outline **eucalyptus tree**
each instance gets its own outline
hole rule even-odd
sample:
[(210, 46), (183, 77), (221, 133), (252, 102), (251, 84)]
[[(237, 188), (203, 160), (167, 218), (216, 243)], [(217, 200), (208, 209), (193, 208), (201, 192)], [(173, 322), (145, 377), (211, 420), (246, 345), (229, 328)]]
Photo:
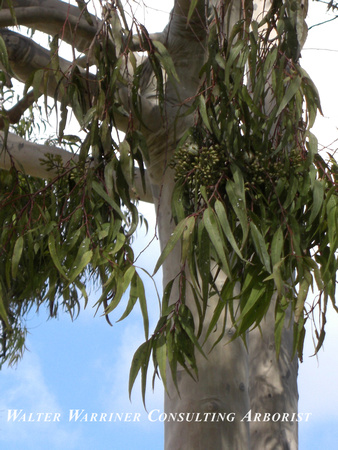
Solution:
[[(316, 308), (321, 318), (315, 328), (316, 352), (323, 343), (326, 307), (330, 299), (334, 305), (337, 262), (337, 163), (318, 156), (316, 139), (310, 131), (320, 105), (317, 89), (298, 61), (306, 35), (306, 0), (243, 1), (176, 0), (166, 29), (151, 35), (136, 19), (130, 20), (121, 1), (68, 4), (58, 0), (3, 0), (0, 12), (0, 39), (2, 107), (1, 124), (1, 238), (0, 299), (2, 362), (15, 363), (23, 353), (25, 334), (24, 317), (28, 310), (47, 304), (52, 318), (61, 307), (75, 317), (87, 302), (86, 282), (93, 277), (103, 285), (96, 307), (103, 310), (109, 323), (116, 307), (126, 301), (124, 320), (138, 302), (142, 312), (146, 340), (135, 353), (130, 372), (130, 391), (139, 372), (144, 398), (148, 368), (152, 357), (155, 377), (161, 378), (165, 388), (165, 448), (202, 449), (297, 448), (297, 358), (301, 358), (306, 322)], [(137, 207), (139, 200), (154, 202), (162, 253), (154, 268), (154, 274), (163, 266), (163, 293), (159, 321), (154, 330), (149, 330), (146, 295), (131, 245), (135, 231), (142, 220)], [(40, 115), (48, 122), (50, 110), (58, 116), (58, 132), (55, 139), (43, 144), (35, 142), (32, 136)], [(83, 137), (69, 134), (66, 124), (72, 112), (83, 131)], [(12, 78), (24, 84), (23, 95), (8, 107), (15, 94)], [(319, 293), (311, 308), (305, 303), (309, 289), (316, 285)], [(49, 36), (49, 50), (39, 45), (40, 32)], [(71, 46), (70, 57), (62, 57), (65, 42)], [(28, 28), (26, 35), (12, 28), (17, 25)], [(44, 100), (45, 108), (35, 106), (40, 97)]]

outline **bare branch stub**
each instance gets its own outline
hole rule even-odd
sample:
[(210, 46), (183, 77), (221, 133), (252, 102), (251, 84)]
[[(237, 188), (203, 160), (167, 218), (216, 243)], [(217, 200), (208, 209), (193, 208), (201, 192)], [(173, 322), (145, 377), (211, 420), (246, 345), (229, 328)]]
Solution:
[[(12, 108), (7, 111), (3, 110), (2, 115), (0, 118), (0, 130), (3, 130), (5, 125), (5, 120), (10, 124), (17, 124), (20, 120), (26, 110), (32, 106), (36, 100), (36, 97), (33, 90), (32, 90), (25, 95), (24, 95), (22, 99), (17, 102)], [(2, 117), (5, 116), (5, 119)]]

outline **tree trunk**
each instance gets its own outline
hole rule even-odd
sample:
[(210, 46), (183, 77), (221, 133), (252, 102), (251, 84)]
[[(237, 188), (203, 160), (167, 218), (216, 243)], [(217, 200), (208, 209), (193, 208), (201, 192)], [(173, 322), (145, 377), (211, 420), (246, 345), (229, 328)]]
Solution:
[[(225, 450), (230, 449), (246, 450), (263, 448), (267, 450), (284, 449), (297, 449), (298, 435), (297, 422), (289, 421), (297, 411), (298, 394), (297, 389), (297, 358), (291, 362), (293, 338), (292, 320), (284, 331), (279, 360), (276, 359), (274, 331), (275, 321), (275, 302), (273, 301), (260, 328), (250, 332), (248, 338), (249, 346), (247, 350), (240, 339), (228, 344), (232, 324), (228, 322), (225, 336), (209, 354), (213, 343), (211, 335), (203, 348), (207, 356), (207, 361), (201, 354), (197, 353), (198, 379), (195, 383), (183, 369), (178, 370), (177, 378), (179, 394), (168, 375), (168, 393), (165, 397), (165, 448), (186, 450), (195, 449)], [(171, 214), (171, 197), (174, 184), (172, 171), (164, 168), (164, 175), (161, 185), (161, 189), (157, 189), (155, 203), (162, 251), (175, 227)], [(178, 245), (163, 265), (163, 278), (164, 286), (180, 272), (180, 249)], [(233, 23), (239, 19), (240, 13), (237, 3), (232, 5), (228, 19), (224, 21), (228, 35)], [(255, 16), (263, 15), (267, 2), (255, 2)], [(209, 316), (205, 320), (204, 330), (208, 327), (212, 314), (213, 299), (209, 298)], [(195, 300), (191, 294), (187, 294), (186, 304), (193, 312)], [(285, 420), (263, 420), (265, 414), (277, 414)], [(172, 151), (169, 138), (165, 148), (166, 162)], [(177, 284), (172, 291), (172, 302), (179, 297)], [(262, 413), (261, 420), (249, 421), (248, 417), (255, 418), (255, 413)], [(182, 54), (179, 58), (174, 53), (173, 60), (182, 62)], [(189, 72), (185, 71), (183, 80), (189, 80)], [(190, 83), (189, 88), (193, 87), (194, 83)]]
[[(196, 355), (198, 370), (198, 381), (193, 381), (188, 373), (182, 368), (178, 368), (177, 378), (179, 394), (168, 372), (168, 393), (165, 397), (165, 449), (189, 450), (194, 449), (207, 450), (224, 449), (249, 449), (249, 423), (240, 420), (249, 410), (248, 379), (248, 353), (242, 341), (238, 339), (227, 345), (233, 331), (229, 322), (223, 340), (209, 353), (214, 342), (211, 335), (203, 348), (207, 356), (207, 360), (196, 350)], [(160, 199), (157, 210), (158, 228), (162, 250), (167, 242), (174, 227), (171, 209), (171, 197), (174, 184), (172, 171), (168, 170), (165, 177)], [(171, 280), (176, 277), (180, 270), (180, 247), (177, 246), (165, 262), (163, 268), (163, 279), (164, 287)], [(209, 298), (209, 312), (205, 319), (204, 329), (208, 328), (213, 312), (214, 298)], [(186, 294), (186, 305), (194, 312), (195, 299), (190, 291)], [(177, 282), (173, 288), (171, 296), (172, 301), (178, 300), (179, 295)], [(220, 286), (224, 280), (220, 275), (217, 282)], [(199, 322), (195, 313), (195, 324)]]
[(298, 410), (298, 391), (297, 386), (298, 364), (297, 355), (292, 358), (293, 338), (293, 319), (286, 317), (279, 357), (278, 359), (276, 354), (274, 330), (275, 320), (275, 302), (273, 298), (270, 307), (260, 326), (249, 333), (249, 367), (250, 387), (249, 385), (251, 419), (250, 426), (251, 449), (297, 450), (298, 446), (298, 423), (295, 416)]

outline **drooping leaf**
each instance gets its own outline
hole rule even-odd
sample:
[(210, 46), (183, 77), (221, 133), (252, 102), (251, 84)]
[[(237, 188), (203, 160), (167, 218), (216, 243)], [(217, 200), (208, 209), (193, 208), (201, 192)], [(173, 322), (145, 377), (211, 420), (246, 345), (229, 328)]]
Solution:
[(192, 16), (196, 8), (198, 1), (199, 0), (191, 0), (189, 9), (187, 18), (187, 22), (189, 23)]
[(188, 220), (189, 222), (189, 217), (187, 217), (179, 222), (174, 231), (170, 237), (167, 243), (156, 264), (153, 275), (156, 274), (156, 273), (170, 253), (172, 252), (179, 240), (182, 236), (187, 226)]
[(215, 213), (210, 209), (212, 208), (208, 208), (204, 211), (203, 218), (204, 224), (209, 236), (211, 241), (220, 260), (222, 268), (229, 279), (231, 280), (231, 272), (229, 264), (227, 255), (225, 250), (226, 248), (225, 240), (222, 235), (220, 231), (219, 227)]
[(147, 341), (142, 344), (139, 347), (136, 351), (133, 358), (131, 365), (129, 377), (129, 397), (131, 398), (132, 389), (135, 382), (136, 378), (141, 370), (142, 386), (142, 398), (145, 405), (145, 387), (147, 368), (149, 364), (149, 361), (151, 349), (151, 341)]
[(271, 273), (271, 264), (269, 255), (267, 249), (267, 245), (262, 235), (255, 224), (252, 222), (250, 222), (250, 229), (256, 251), (263, 265), (267, 271)]
[(158, 56), (160, 61), (169, 77), (173, 78), (176, 82), (180, 81), (178, 76), (172, 59), (168, 51), (164, 45), (159, 41), (154, 40), (153, 43), (158, 52)]
[(299, 76), (295, 76), (291, 81), (284, 95), (284, 96), (279, 105), (275, 116), (279, 116), (283, 110), (288, 105), (291, 100), (295, 95), (299, 89), (301, 85), (301, 77)]
[(215, 203), (215, 210), (225, 236), (227, 238), (233, 249), (241, 259), (244, 259), (235, 239), (228, 220), (225, 209), (222, 203), (218, 200)]
[(23, 236), (19, 236), (14, 246), (12, 260), (12, 276), (15, 280), (19, 266), (19, 263), (22, 255), (24, 243), (24, 239)]
[(65, 270), (61, 263), (61, 262), (57, 253), (55, 239), (53, 234), (52, 233), (49, 235), (48, 242), (48, 246), (51, 257), (55, 266), (63, 277), (68, 281), (70, 281), (66, 274)]

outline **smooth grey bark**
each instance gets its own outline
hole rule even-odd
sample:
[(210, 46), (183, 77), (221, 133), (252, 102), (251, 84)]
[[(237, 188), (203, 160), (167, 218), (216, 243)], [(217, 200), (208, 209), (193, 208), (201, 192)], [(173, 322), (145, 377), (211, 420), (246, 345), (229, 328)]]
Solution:
[[(199, 380), (195, 383), (182, 369), (178, 371), (179, 396), (169, 377), (168, 392), (165, 399), (165, 414), (192, 413), (208, 414), (227, 413), (235, 413), (235, 420), (196, 422), (184, 422), (166, 421), (165, 426), (165, 449), (186, 450), (196, 449), (215, 450), (297, 449), (297, 424), (284, 422), (240, 421), (250, 410), (254, 413), (287, 413), (292, 414), (297, 412), (297, 359), (291, 363), (292, 335), (292, 326), (285, 330), (282, 342), (280, 360), (276, 359), (274, 343), (274, 301), (260, 328), (250, 332), (248, 338), (248, 351), (240, 340), (227, 345), (228, 337), (232, 334), (231, 323), (227, 323), (227, 332), (222, 341), (208, 354), (213, 342), (211, 337), (204, 349), (208, 356), (207, 360), (198, 354)], [(161, 247), (163, 249), (175, 226), (171, 211), (171, 197), (174, 184), (174, 175), (168, 164), (179, 139), (189, 126), (193, 124), (194, 117), (184, 115), (200, 85), (199, 72), (206, 56), (205, 40), (206, 36), (205, 2), (201, 0), (191, 21), (187, 25), (187, 16), (190, 6), (190, 0), (176, 0), (169, 26), (156, 37), (165, 44), (173, 60), (180, 82), (174, 85), (168, 79), (165, 88), (165, 111), (162, 116), (159, 108), (154, 80), (149, 63), (145, 62), (140, 91), (145, 127), (143, 131), (147, 141), (150, 157), (146, 165), (156, 210)], [(179, 245), (169, 256), (164, 265), (163, 276), (164, 286), (180, 272), (180, 250)], [(229, 33), (233, 24), (241, 15), (242, 1), (234, 0), (231, 4), (224, 21), (225, 37)], [(256, 15), (263, 14), (268, 2), (257, 0), (254, 5)], [(125, 108), (129, 105), (128, 89), (122, 88), (118, 94)], [(186, 302), (194, 313), (194, 298), (188, 294)], [(172, 291), (172, 303), (179, 297), (177, 284)], [(126, 123), (122, 117), (116, 120), (121, 129), (125, 131)], [(210, 297), (208, 311), (211, 318), (214, 299)], [(37, 4), (40, 0), (29, 2), (21, 1), (16, 4)], [(212, 4), (218, 8), (222, 2), (214, 0)], [(209, 327), (207, 315), (205, 327)], [(56, 5), (62, 2), (51, 0)], [(217, 282), (222, 283), (221, 274)], [(132, 78), (132, 70), (127, 75)], [(88, 36), (87, 46), (91, 44)]]
[(47, 169), (46, 165), (42, 163), (46, 159), (48, 154), (52, 155), (62, 161), (63, 168), (71, 167), (73, 161), (76, 163), (78, 159), (78, 156), (59, 148), (53, 146), (41, 145), (29, 142), (10, 132), (7, 137), (4, 132), (0, 131), (0, 168), (7, 170), (14, 166), (18, 170), (28, 175), (40, 178), (47, 179), (51, 178), (56, 175), (56, 173)]
[(85, 16), (78, 7), (69, 4), (58, 0), (15, 0), (11, 2), (15, 11), (15, 16), (14, 18), (9, 8), (9, 4), (4, 0), (2, 7), (0, 18), (0, 27), (14, 26), (17, 24), (24, 25), (34, 30), (38, 30), (50, 35), (55, 35), (59, 34), (61, 39), (71, 45), (78, 50), (82, 52), (86, 52), (99, 29), (100, 23), (95, 16), (89, 14)]
[[(3, 131), (0, 131), (0, 168), (6, 170), (10, 170), (13, 166), (24, 174), (48, 180), (55, 178), (58, 174), (57, 170), (52, 168), (48, 169), (46, 165), (47, 156), (51, 155), (58, 158), (66, 172), (74, 167), (78, 162), (78, 155), (55, 146), (43, 145), (29, 142), (12, 133), (5, 134)], [(130, 194), (131, 198), (149, 203), (153, 203), (150, 185), (147, 174), (145, 177), (145, 191), (143, 187), (141, 174), (139, 169), (135, 167), (134, 180), (134, 184), (130, 189)]]
[[(155, 146), (160, 137), (158, 133), (149, 139), (151, 165), (147, 168), (151, 179), (156, 180), (164, 170), (164, 177), (158, 185), (160, 196), (156, 201), (160, 239), (162, 250), (174, 228), (170, 205), (173, 186), (173, 172), (167, 168), (167, 163), (178, 139), (188, 127), (193, 124), (193, 117), (176, 120), (176, 116), (182, 111), (172, 111), (177, 104), (181, 105), (183, 100), (188, 101), (196, 95), (200, 82), (198, 74), (205, 59), (205, 43), (203, 39), (204, 17), (202, 9), (204, 2), (200, 2), (201, 10), (195, 16), (195, 24), (186, 25), (187, 2), (183, 5), (176, 1), (176, 7), (169, 27), (170, 33), (167, 39), (167, 46), (179, 75), (180, 83), (177, 87), (172, 87), (168, 81), (168, 98), (166, 109), (168, 113), (166, 126), (169, 130), (162, 133), (162, 147)], [(234, 412), (239, 417), (244, 416), (249, 407), (248, 384), (248, 354), (241, 340), (225, 345), (230, 335), (226, 333), (224, 339), (209, 353), (213, 343), (211, 338), (203, 348), (209, 359), (205, 360), (200, 354), (196, 354), (199, 373), (198, 382), (193, 382), (190, 376), (182, 369), (178, 369), (178, 384), (180, 396), (168, 375), (168, 393), (165, 397), (165, 412), (168, 416), (183, 413), (199, 413), (202, 418), (206, 412), (210, 420), (213, 414)], [(205, 422), (179, 422), (170, 420), (165, 422), (165, 449), (171, 449), (245, 449), (249, 449), (249, 424), (238, 420), (231, 422), (218, 422), (209, 420)], [(180, 250), (178, 246), (163, 265), (163, 280), (164, 286), (180, 272)], [(209, 312), (204, 324), (206, 330), (212, 315), (214, 298), (209, 298)], [(190, 292), (186, 298), (186, 305), (194, 312), (194, 299)], [(179, 295), (177, 283), (172, 292), (171, 301), (176, 301)], [(174, 135), (174, 142), (167, 142), (168, 131), (170, 136)], [(231, 334), (231, 324), (228, 324), (228, 330)], [(194, 321), (198, 323), (197, 313)]]
[[(298, 423), (295, 415), (298, 411), (298, 390), (297, 386), (298, 364), (297, 355), (292, 358), (293, 338), (293, 322), (290, 312), (285, 319), (286, 323), (283, 332), (279, 358), (277, 359), (275, 346), (274, 327), (275, 319), (274, 315), (275, 299), (272, 299), (271, 305), (259, 329), (252, 330), (249, 334), (249, 368), (250, 386), (249, 390), (250, 398), (250, 410), (252, 418), (259, 417), (260, 421), (251, 421), (250, 428), (251, 449), (256, 449), (260, 448), (282, 450), (286, 449), (297, 450), (298, 446)], [(264, 421), (264, 414), (270, 414), (270, 421)], [(280, 414), (280, 420), (275, 421), (271, 420), (274, 414), (277, 419)]]
[[(26, 83), (34, 72), (40, 69), (45, 69), (45, 80), (41, 89), (42, 94), (45, 88), (44, 84), (46, 81), (46, 93), (53, 99), (57, 90), (59, 82), (57, 75), (62, 79), (62, 84), (65, 85), (67, 81), (67, 76), (72, 70), (75, 64), (60, 57), (58, 58), (59, 66), (58, 71), (53, 70), (51, 66), (52, 57), (50, 51), (44, 48), (30, 39), (16, 32), (6, 29), (0, 29), (0, 34), (6, 45), (11, 71), (10, 75), (19, 81)], [(92, 74), (81, 68), (78, 69), (83, 78), (83, 88), (84, 92), (88, 91), (88, 96), (94, 96), (97, 90), (97, 83), (96, 79)]]

